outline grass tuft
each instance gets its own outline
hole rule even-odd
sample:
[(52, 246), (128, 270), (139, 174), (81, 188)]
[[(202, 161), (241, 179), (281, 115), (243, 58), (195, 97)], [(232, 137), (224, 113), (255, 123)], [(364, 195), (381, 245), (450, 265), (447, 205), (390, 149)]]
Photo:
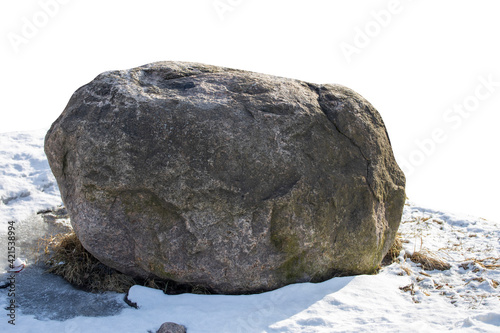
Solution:
[(424, 270), (441, 270), (441, 271), (450, 269), (451, 265), (434, 256), (426, 251), (418, 251), (420, 252), (415, 252), (408, 258), (415, 263), (420, 264)]
[(131, 277), (121, 273), (101, 263), (84, 248), (74, 232), (66, 234), (60, 234), (46, 240), (47, 242), (44, 248), (44, 253), (49, 257), (44, 261), (48, 268), (48, 272), (61, 276), (72, 284), (78, 287), (92, 292), (113, 291), (122, 293), (126, 291), (135, 284), (135, 280)]
[(388, 252), (385, 256), (381, 264), (385, 266), (394, 263), (400, 254), (403, 248), (403, 243), (401, 234), (398, 232), (395, 239)]
[(84, 248), (74, 232), (64, 234), (60, 234), (39, 240), (38, 245), (38, 251), (43, 253), (44, 262), (48, 267), (47, 272), (61, 276), (73, 285), (77, 287), (88, 291), (95, 292), (113, 291), (121, 293), (127, 292), (132, 286), (137, 284), (160, 290), (167, 294), (195, 293), (196, 294), (210, 294), (212, 291), (199, 285), (181, 284), (174, 281), (164, 280), (155, 278), (143, 279), (134, 278), (107, 266), (102, 263)]

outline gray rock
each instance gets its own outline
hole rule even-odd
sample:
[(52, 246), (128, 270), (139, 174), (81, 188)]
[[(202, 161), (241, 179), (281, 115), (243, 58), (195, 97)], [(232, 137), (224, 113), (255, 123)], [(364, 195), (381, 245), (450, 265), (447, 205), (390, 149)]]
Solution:
[(128, 70), (106, 72), (75, 92), (61, 116), (54, 122), (46, 137), (45, 150), (76, 233), (86, 249), (107, 265), (128, 274), (140, 277), (154, 276), (203, 287), (218, 293), (243, 293), (267, 290), (302, 281), (321, 281), (338, 275), (373, 273), (390, 247), (399, 225), (405, 199), (404, 176), (394, 159), (388, 135), (380, 115), (363, 97), (343, 86), (313, 84), (291, 79), (195, 63), (159, 62)]
[(177, 323), (167, 322), (165, 323), (163, 323), (157, 332), (158, 333), (186, 333), (186, 329), (184, 326), (176, 324)]

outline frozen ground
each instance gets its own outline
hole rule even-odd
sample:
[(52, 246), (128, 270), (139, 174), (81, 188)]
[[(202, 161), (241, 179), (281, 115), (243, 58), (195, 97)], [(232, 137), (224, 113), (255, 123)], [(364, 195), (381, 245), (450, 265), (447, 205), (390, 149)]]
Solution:
[[(125, 295), (113, 293), (93, 294), (77, 290), (58, 277), (43, 273), (43, 268), (33, 263), (33, 251), (38, 237), (67, 230), (69, 222), (59, 218), (57, 224), (36, 214), (38, 210), (55, 207), (61, 204), (58, 190), (43, 153), (43, 138), (45, 131), (37, 132), (0, 134), (0, 245), (3, 250), (1, 268), (7, 267), (6, 253), (8, 221), (16, 221), (17, 255), (28, 259), (28, 267), (16, 275), (16, 326), (9, 324), (6, 307), (12, 298), (8, 296), (9, 288), (0, 290), (1, 315), (0, 320), (0, 332), (11, 332), (155, 332), (163, 322), (172, 321), (186, 326), (189, 333), (204, 332), (437, 332), (450, 330), (468, 332), (500, 332), (500, 234), (499, 223), (427, 209), (408, 203), (405, 209), (400, 231), (405, 246), (396, 263), (383, 268), (378, 275), (336, 278), (317, 284), (308, 283), (292, 285), (270, 292), (257, 295), (235, 296), (185, 294), (174, 296), (165, 295), (160, 291), (138, 286), (131, 287), (128, 299), (138, 304), (138, 309), (130, 307), (124, 302)], [(440, 259), (452, 265), (448, 271), (426, 270), (404, 257), (415, 252), (422, 252)], [(4, 268), (0, 273), (7, 276)]]

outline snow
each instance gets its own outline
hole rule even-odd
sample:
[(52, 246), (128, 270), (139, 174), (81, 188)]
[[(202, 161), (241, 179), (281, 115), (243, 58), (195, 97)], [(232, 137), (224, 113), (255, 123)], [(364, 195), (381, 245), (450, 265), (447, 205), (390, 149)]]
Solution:
[(43, 148), (44, 137), (47, 129), (30, 132), (0, 133), (0, 224), (3, 228), (9, 220), (21, 221), (40, 208), (47, 208), (56, 206), (62, 203), (56, 181), (50, 170)]
[[(267, 293), (237, 296), (184, 294), (180, 295), (165, 295), (162, 291), (134, 285), (128, 292), (128, 300), (138, 305), (135, 309), (124, 302), (125, 294), (110, 293), (94, 294), (75, 289), (59, 277), (43, 273), (43, 267), (33, 262), (29, 250), (38, 238), (52, 232), (36, 211), (61, 205), (59, 193), (43, 152), (44, 130), (33, 132), (0, 134), (0, 245), (6, 250), (8, 221), (16, 221), (20, 247), (18, 255), (27, 257), (27, 267), (16, 275), (16, 326), (9, 324), (8, 310), (3, 310), (9, 305), (8, 289), (0, 289), (0, 305), (4, 313), (0, 317), (0, 332), (155, 332), (163, 322), (170, 321), (186, 326), (189, 333), (204, 332), (395, 332), (438, 332), (450, 330), (462, 332), (500, 332), (500, 226), (497, 222), (424, 208), (407, 201), (399, 231), (403, 241), (403, 248), (396, 262), (383, 268), (378, 274), (334, 278), (321, 283), (306, 283), (290, 285)], [(416, 252), (425, 253), (451, 264), (450, 270), (425, 270), (407, 257)], [(6, 255), (2, 253), (3, 267), (3, 281), (8, 278)]]

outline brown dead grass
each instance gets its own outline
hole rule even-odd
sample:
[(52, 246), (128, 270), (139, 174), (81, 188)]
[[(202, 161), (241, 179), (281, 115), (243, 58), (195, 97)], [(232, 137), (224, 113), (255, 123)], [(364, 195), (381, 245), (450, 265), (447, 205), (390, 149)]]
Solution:
[(61, 276), (75, 286), (88, 291), (94, 292), (113, 291), (121, 293), (127, 292), (131, 286), (137, 284), (161, 290), (167, 294), (195, 293), (196, 294), (209, 294), (213, 292), (206, 288), (196, 285), (179, 284), (175, 282), (153, 278), (147, 279), (136, 279), (115, 270), (103, 264), (84, 248), (74, 232), (64, 234), (60, 234), (39, 240), (37, 250), (40, 255), (38, 261), (43, 261), (48, 267), (48, 272)]
[(467, 259), (467, 261), (459, 265), (459, 267), (463, 268), (464, 270), (473, 269), (473, 272), (476, 273), (483, 269), (496, 270), (500, 268), (500, 264), (497, 263), (500, 262), (500, 258), (492, 257), (486, 257), (488, 258), (479, 259), (475, 258)]
[(430, 253), (426, 251), (418, 251), (420, 252), (415, 252), (408, 258), (415, 263), (420, 264), (424, 270), (441, 270), (441, 271), (450, 269), (451, 265), (438, 258)]
[(133, 278), (106, 266), (99, 261), (84, 248), (76, 236), (74, 232), (66, 234), (60, 234), (46, 240), (43, 250), (46, 257), (45, 262), (48, 267), (48, 272), (61, 276), (72, 284), (83, 289), (94, 292), (108, 291), (125, 292), (136, 282)]
[[(409, 276), (413, 275), (412, 274), (412, 272), (410, 268), (403, 266), (401, 266), (402, 271), (403, 271)], [(403, 275), (402, 273), (401, 276)]]
[(394, 241), (388, 252), (385, 256), (382, 262), (382, 265), (389, 265), (393, 263), (397, 258), (401, 252), (403, 245), (402, 247), (403, 242), (402, 237), (400, 233), (397, 233)]
[(488, 269), (493, 270), (500, 268), (500, 264), (497, 264), (498, 261), (500, 261), (500, 258), (492, 257), (487, 257), (489, 258), (479, 259), (473, 259), (474, 263), (480, 266), (480, 267)]

